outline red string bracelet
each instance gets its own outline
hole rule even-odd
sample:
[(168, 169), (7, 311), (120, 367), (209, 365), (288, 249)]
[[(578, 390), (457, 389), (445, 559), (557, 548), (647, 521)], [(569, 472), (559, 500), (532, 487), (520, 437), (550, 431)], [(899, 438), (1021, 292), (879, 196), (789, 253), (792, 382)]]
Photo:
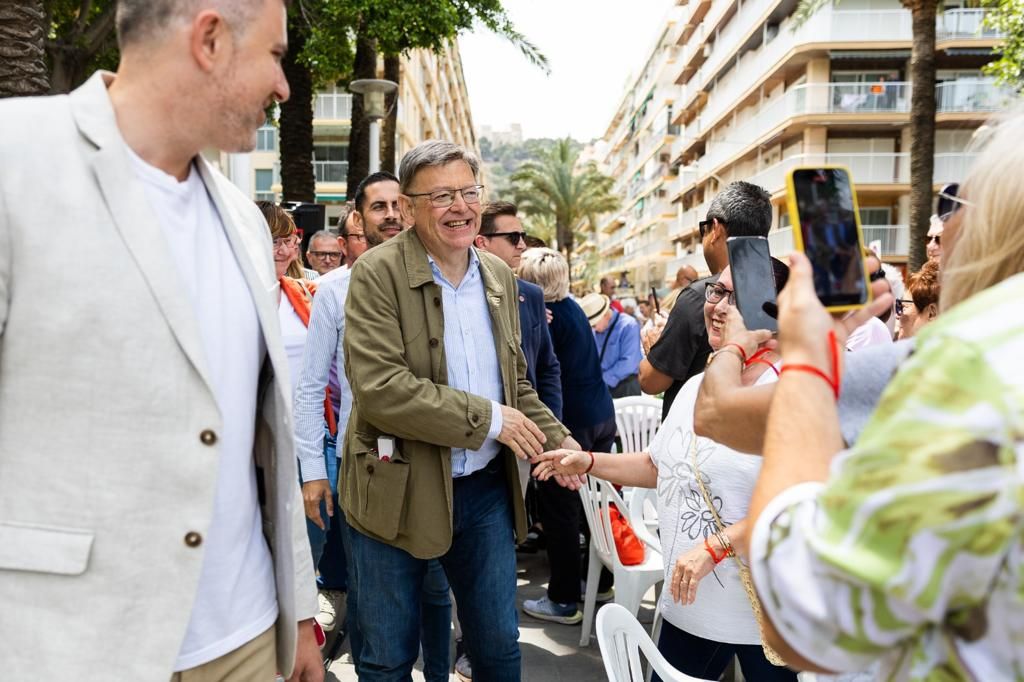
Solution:
[(590, 457), (590, 463), (586, 470), (584, 471), (584, 475), (589, 474), (593, 468), (595, 463), (595, 458), (593, 452), (587, 450), (587, 453)]
[(707, 536), (704, 539), (704, 547), (711, 557), (716, 565), (718, 564), (728, 556), (728, 550), (723, 549), (721, 554), (716, 554), (714, 550), (711, 546), (709, 542)]
[(748, 363), (748, 356), (743, 347), (736, 343), (728, 343), (722, 346), (723, 350), (731, 346), (735, 348), (739, 351), (743, 363)]
[(834, 330), (830, 330), (828, 336), (830, 348), (832, 376), (830, 376), (820, 369), (814, 366), (805, 364), (784, 364), (782, 368), (781, 372), (791, 371), (801, 371), (815, 375), (827, 382), (832, 389), (836, 400), (839, 400), (840, 390), (840, 361), (838, 349), (838, 344)]
[(763, 357), (772, 352), (771, 349), (763, 348), (756, 352), (744, 363), (746, 368), (754, 364), (766, 364), (778, 377), (779, 371), (775, 366), (775, 365)]

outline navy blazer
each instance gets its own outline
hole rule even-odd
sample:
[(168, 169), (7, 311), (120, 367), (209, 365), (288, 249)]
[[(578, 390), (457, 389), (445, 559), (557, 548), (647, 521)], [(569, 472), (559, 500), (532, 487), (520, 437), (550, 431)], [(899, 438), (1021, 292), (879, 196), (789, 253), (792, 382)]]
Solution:
[(518, 279), (519, 292), (518, 296), (521, 327), (521, 346), (527, 362), (527, 377), (537, 392), (541, 400), (551, 411), (557, 419), (562, 420), (562, 396), (560, 364), (555, 355), (546, 317), (546, 311), (542, 289), (533, 283)]

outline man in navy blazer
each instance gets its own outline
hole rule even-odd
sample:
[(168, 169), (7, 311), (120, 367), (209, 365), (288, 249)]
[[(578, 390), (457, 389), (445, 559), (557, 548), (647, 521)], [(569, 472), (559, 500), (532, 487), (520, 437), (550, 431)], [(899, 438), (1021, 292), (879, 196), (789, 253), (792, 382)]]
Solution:
[[(559, 420), (562, 415), (562, 400), (559, 362), (554, 354), (542, 289), (533, 283), (517, 279), (519, 308), (522, 334), (521, 346), (527, 361), (527, 376), (542, 401)], [(507, 202), (490, 202), (482, 210), (480, 231), (475, 241), (476, 247), (499, 257), (514, 271), (518, 268), (522, 253), (526, 248), (525, 233), (517, 215), (517, 205)]]

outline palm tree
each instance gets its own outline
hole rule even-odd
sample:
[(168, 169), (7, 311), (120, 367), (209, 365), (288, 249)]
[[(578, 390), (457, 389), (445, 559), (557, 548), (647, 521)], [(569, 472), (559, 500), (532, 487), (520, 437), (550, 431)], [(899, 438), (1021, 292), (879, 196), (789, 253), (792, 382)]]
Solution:
[(42, 0), (0, 0), (0, 97), (39, 95), (49, 93), (49, 80), (45, 59), (46, 17)]
[(571, 262), (576, 230), (588, 218), (593, 225), (595, 216), (618, 208), (619, 200), (612, 192), (613, 179), (601, 173), (593, 162), (580, 166), (578, 162), (579, 153), (573, 145), (573, 141), (568, 137), (560, 141), (538, 160), (525, 162), (512, 176), (517, 202), (526, 216), (547, 216), (554, 220), (557, 246)]
[[(932, 207), (932, 195), (934, 163), (936, 102), (935, 87), (935, 55), (937, 10), (940, 0), (901, 0), (902, 5), (911, 12), (913, 33), (910, 72), (912, 85), (910, 118), (911, 156), (910, 183), (910, 249), (908, 266), (910, 271), (917, 271), (926, 260), (926, 238)], [(801, 0), (794, 15), (796, 28), (830, 0)]]

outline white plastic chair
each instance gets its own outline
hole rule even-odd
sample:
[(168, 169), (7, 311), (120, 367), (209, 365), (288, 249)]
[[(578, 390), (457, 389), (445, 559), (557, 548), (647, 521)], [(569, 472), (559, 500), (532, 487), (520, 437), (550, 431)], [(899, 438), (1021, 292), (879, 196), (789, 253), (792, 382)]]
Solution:
[(645, 451), (661, 424), (662, 400), (649, 396), (632, 396), (613, 400), (614, 406), (617, 430), (617, 434), (622, 444), (622, 452), (638, 452)]
[(644, 682), (645, 677), (640, 656), (641, 649), (652, 670), (656, 672), (664, 682), (708, 682), (684, 674), (673, 668), (664, 658), (636, 618), (625, 609), (617, 604), (605, 605), (598, 613), (596, 626), (599, 645), (607, 677), (610, 682)]
[[(646, 544), (661, 552), (660, 540), (657, 535), (658, 519), (656, 502), (657, 490), (652, 488), (632, 488), (628, 497), (629, 515), (630, 521), (639, 538)], [(628, 499), (624, 491), (623, 498)]]
[(632, 566), (625, 566), (621, 563), (613, 539), (610, 517), (605, 511), (612, 502), (635, 529), (636, 525), (631, 518), (627, 506), (611, 484), (592, 476), (587, 476), (587, 485), (580, 489), (585, 515), (591, 534), (588, 570), (580, 646), (589, 645), (601, 567), (606, 567), (614, 574), (615, 588), (615, 603), (621, 605), (634, 615), (638, 612), (643, 597), (650, 588), (663, 580), (663, 566), (662, 555), (658, 549), (649, 545), (645, 546), (645, 557), (643, 563)]

